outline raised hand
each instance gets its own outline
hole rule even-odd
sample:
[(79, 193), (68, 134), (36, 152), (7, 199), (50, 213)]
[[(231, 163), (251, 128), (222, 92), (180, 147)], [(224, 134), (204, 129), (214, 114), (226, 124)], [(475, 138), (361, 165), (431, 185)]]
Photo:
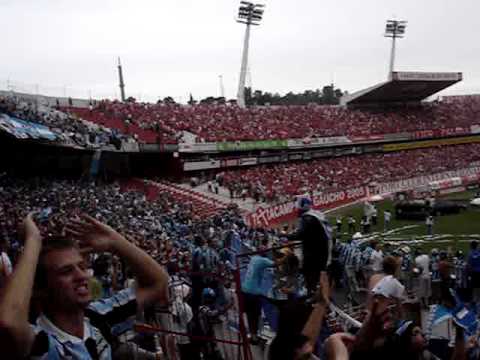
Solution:
[(94, 251), (97, 252), (112, 251), (116, 243), (125, 239), (111, 227), (99, 221), (88, 215), (83, 215), (79, 218), (73, 219), (67, 224), (66, 231), (79, 241), (80, 248), (84, 252), (90, 252)]
[(327, 355), (329, 359), (344, 360), (349, 360), (349, 354), (352, 350), (355, 340), (355, 336), (347, 333), (337, 333), (330, 336), (325, 342), (325, 348)]
[(25, 241), (30, 241), (41, 242), (42, 239), (40, 231), (33, 218), (34, 216), (34, 212), (30, 212), (23, 220), (20, 229), (24, 236)]

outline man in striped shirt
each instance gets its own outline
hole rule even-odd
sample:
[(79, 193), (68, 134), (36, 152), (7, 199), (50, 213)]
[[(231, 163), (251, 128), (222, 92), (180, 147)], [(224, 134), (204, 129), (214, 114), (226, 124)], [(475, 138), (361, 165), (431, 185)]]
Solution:
[[(68, 228), (71, 238), (43, 239), (33, 219), (33, 214), (29, 214), (22, 223), (25, 236), (25, 247), (15, 269), (0, 298), (0, 342), (5, 358), (60, 359), (111, 359), (111, 346), (115, 336), (121, 333), (121, 328), (128, 318), (136, 314), (137, 310), (154, 303), (168, 301), (167, 289), (168, 276), (161, 266), (148, 255), (110, 227), (88, 216), (72, 220)], [(129, 288), (114, 295), (110, 298), (91, 303), (88, 281), (87, 264), (82, 254), (93, 252), (110, 252), (123, 259), (137, 276), (138, 282), (136, 289)], [(41, 312), (34, 326), (28, 322), (30, 304), (33, 290), (39, 300)], [(78, 246), (72, 239), (78, 240)]]

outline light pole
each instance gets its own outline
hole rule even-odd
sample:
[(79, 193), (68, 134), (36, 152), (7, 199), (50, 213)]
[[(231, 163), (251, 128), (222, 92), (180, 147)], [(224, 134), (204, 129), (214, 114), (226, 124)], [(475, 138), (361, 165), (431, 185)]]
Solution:
[(219, 75), (220, 94), (221, 97), (224, 98), (225, 98), (225, 91), (223, 81), (223, 75)]
[(244, 94), (245, 90), (245, 83), (248, 64), (249, 39), (250, 37), (250, 25), (259, 25), (263, 15), (265, 5), (260, 4), (256, 4), (246, 1), (241, 1), (240, 4), (237, 22), (241, 23), (246, 25), (241, 67), (238, 91), (237, 96), (237, 102), (238, 106), (244, 108), (245, 106), (245, 98)]
[(120, 57), (118, 57), (118, 66), (119, 84), (121, 99), (121, 101), (124, 102), (126, 101), (125, 92), (125, 86), (123, 77), (123, 73)]
[(407, 21), (392, 20), (387, 20), (385, 33), (384, 36), (392, 39), (392, 46), (391, 50), (390, 63), (388, 79), (392, 79), (392, 74), (394, 70), (395, 61), (396, 43), (396, 38), (403, 38), (405, 34), (406, 24), (407, 26)]

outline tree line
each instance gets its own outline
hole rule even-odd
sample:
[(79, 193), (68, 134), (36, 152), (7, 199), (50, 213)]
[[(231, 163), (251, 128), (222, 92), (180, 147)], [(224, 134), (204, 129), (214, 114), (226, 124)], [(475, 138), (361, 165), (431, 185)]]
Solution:
[[(285, 105), (306, 105), (310, 104), (331, 105), (335, 105), (339, 104), (340, 98), (347, 93), (338, 88), (335, 88), (333, 84), (324, 86), (322, 89), (310, 90), (306, 90), (300, 93), (289, 92), (283, 95), (276, 93), (264, 92), (261, 90), (253, 90), (249, 87), (245, 87), (245, 102), (247, 106)], [(202, 104), (224, 104), (228, 103), (232, 104), (236, 103), (236, 100), (228, 100), (223, 97), (216, 97), (210, 96), (197, 101), (191, 94), (188, 103), (189, 105)], [(177, 102), (170, 96), (160, 100), (156, 103), (174, 104)], [(126, 100), (135, 102), (135, 98), (130, 98)]]

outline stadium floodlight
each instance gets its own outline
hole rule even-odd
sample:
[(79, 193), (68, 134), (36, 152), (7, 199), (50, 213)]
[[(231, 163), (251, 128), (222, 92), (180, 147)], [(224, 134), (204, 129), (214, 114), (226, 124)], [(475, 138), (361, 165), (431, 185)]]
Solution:
[(384, 36), (392, 39), (392, 44), (390, 60), (389, 74), (389, 78), (391, 80), (394, 69), (395, 61), (396, 43), (396, 39), (404, 37), (407, 24), (407, 21), (393, 20), (387, 20), (385, 32)]
[(244, 108), (245, 106), (245, 84), (248, 65), (249, 39), (250, 39), (250, 26), (253, 25), (259, 26), (263, 16), (265, 4), (257, 4), (247, 1), (240, 1), (237, 22), (247, 25), (246, 26), (243, 51), (238, 90), (237, 97), (237, 102), (238, 106)]

